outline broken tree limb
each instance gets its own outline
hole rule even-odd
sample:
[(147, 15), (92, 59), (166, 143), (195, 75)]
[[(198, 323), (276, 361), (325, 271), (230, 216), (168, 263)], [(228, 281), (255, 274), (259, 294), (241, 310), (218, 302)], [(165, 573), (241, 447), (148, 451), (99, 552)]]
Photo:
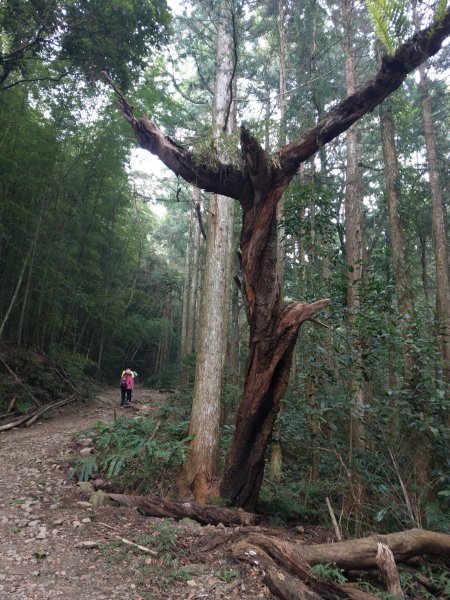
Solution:
[[(121, 536), (114, 533), (109, 533), (110, 536), (120, 541), (126, 545), (136, 548), (145, 553), (153, 556), (157, 556), (159, 554), (154, 550), (149, 548), (131, 541)], [(104, 523), (100, 522), (99, 524), (106, 528), (116, 531), (117, 529)]]
[(178, 519), (187, 517), (197, 521), (203, 524), (217, 524), (222, 523), (227, 526), (234, 525), (254, 525), (261, 519), (258, 515), (240, 510), (235, 510), (209, 505), (205, 505), (192, 502), (183, 502), (163, 499), (156, 496), (141, 496), (118, 494), (107, 494), (111, 499), (124, 506), (138, 508), (145, 514), (149, 516), (164, 517), (171, 517)]
[(450, 558), (450, 535), (417, 529), (413, 529), (402, 532), (382, 535), (373, 535), (369, 537), (329, 544), (309, 545), (298, 545), (261, 535), (248, 535), (240, 542), (261, 549), (278, 563), (286, 566), (291, 572), (306, 562), (311, 566), (323, 563), (334, 563), (337, 567), (345, 569), (365, 569), (377, 567), (376, 558), (379, 542), (384, 543), (390, 548), (397, 562), (402, 562), (421, 555), (435, 555), (449, 562)]
[(389, 593), (400, 598), (404, 598), (404, 594), (401, 585), (399, 576), (392, 551), (390, 549), (387, 545), (380, 542), (378, 545), (378, 549), (376, 557), (376, 562), (382, 576), (386, 588)]
[(0, 432), (8, 430), (14, 428), (23, 424), (29, 417), (29, 415), (25, 415), (15, 419), (12, 421), (4, 425), (0, 426)]
[(330, 517), (332, 521), (336, 536), (338, 540), (338, 541), (342, 541), (342, 535), (338, 524), (336, 519), (335, 514), (330, 501), (328, 497), (325, 498), (325, 499)]

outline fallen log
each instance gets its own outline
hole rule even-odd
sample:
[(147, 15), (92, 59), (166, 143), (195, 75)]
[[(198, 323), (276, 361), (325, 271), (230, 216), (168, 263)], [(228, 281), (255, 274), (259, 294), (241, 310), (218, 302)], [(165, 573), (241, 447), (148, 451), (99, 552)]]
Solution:
[(264, 572), (264, 581), (274, 596), (282, 600), (337, 600), (341, 599), (354, 600), (377, 600), (377, 597), (362, 590), (351, 584), (341, 584), (331, 581), (323, 581), (313, 576), (309, 564), (299, 562), (294, 565), (284, 565), (273, 559), (267, 552), (256, 546), (252, 546), (242, 540), (233, 546), (233, 555), (236, 559), (245, 561), (262, 568)]
[(204, 524), (217, 524), (222, 523), (226, 526), (253, 525), (259, 522), (260, 518), (258, 515), (246, 512), (240, 509), (236, 510), (219, 507), (211, 505), (205, 505), (192, 502), (183, 502), (165, 499), (155, 496), (142, 496), (118, 494), (107, 494), (111, 499), (124, 506), (138, 508), (145, 514), (149, 516), (160, 517), (171, 517), (177, 519), (186, 518), (190, 518)]
[(261, 535), (248, 535), (240, 542), (263, 550), (278, 563), (291, 566), (295, 569), (295, 565), (306, 563), (310, 565), (332, 563), (343, 569), (368, 569), (377, 567), (376, 560), (378, 548), (378, 543), (386, 544), (392, 552), (396, 562), (404, 562), (414, 557), (422, 555), (436, 555), (450, 562), (450, 535), (417, 529), (413, 529), (402, 532), (382, 535), (373, 535), (369, 537), (329, 544), (307, 545), (298, 545)]
[[(416, 529), (385, 535), (375, 535), (365, 538), (330, 544), (306, 545), (294, 544), (269, 536), (254, 534), (247, 535), (232, 546), (234, 557), (264, 568), (266, 584), (275, 596), (283, 600), (315, 600), (319, 598), (325, 600), (346, 599), (357, 600), (374, 600), (375, 596), (359, 589), (351, 584), (340, 584), (331, 581), (325, 582), (319, 580), (312, 575), (310, 567), (314, 565), (332, 563), (343, 569), (369, 569), (377, 566), (378, 547), (382, 544), (388, 547), (397, 561), (405, 561), (421, 555), (436, 555), (447, 561), (450, 557), (450, 535)], [(402, 588), (396, 588), (397, 594)]]

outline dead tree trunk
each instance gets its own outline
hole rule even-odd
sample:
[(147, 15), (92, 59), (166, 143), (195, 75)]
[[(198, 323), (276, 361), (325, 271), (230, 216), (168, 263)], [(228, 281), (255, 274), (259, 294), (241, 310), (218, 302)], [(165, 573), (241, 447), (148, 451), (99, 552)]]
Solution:
[(367, 113), (371, 111), (403, 83), (409, 73), (429, 57), (437, 53), (443, 41), (450, 33), (450, 8), (441, 20), (418, 33), (400, 47), (392, 57), (385, 57), (378, 72), (366, 84), (335, 107), (317, 124), (278, 152), (277, 161), (268, 164), (264, 151), (245, 127), (241, 128), (241, 164), (226, 164), (219, 160), (204, 160), (164, 135), (154, 122), (145, 116), (139, 119), (135, 118), (132, 108), (121, 92), (109, 79), (119, 97), (123, 114), (135, 132), (140, 145), (159, 157), (166, 166), (189, 182), (209, 192), (213, 192), (239, 200), (243, 210), (243, 224), (240, 242), (243, 276), (241, 287), (250, 328), (249, 352), (243, 398), (237, 413), (236, 429), (232, 445), (227, 457), (220, 488), (222, 495), (230, 499), (232, 503), (250, 510), (256, 505), (263, 472), (264, 456), (274, 422), (280, 406), (280, 399), (287, 385), (293, 350), (301, 324), (329, 302), (325, 299), (311, 304), (297, 302), (284, 307), (280, 301), (280, 286), (277, 277), (277, 250), (276, 217), (277, 204), (301, 164)]

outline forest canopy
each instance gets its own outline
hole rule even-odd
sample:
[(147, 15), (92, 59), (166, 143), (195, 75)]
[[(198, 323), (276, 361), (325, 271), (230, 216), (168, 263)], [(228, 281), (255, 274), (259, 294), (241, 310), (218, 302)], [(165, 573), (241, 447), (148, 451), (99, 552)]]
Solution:
[(5, 0), (0, 6), (0, 86), (4, 89), (32, 81), (57, 81), (70, 74), (78, 74), (89, 80), (96, 80), (101, 70), (108, 69), (123, 87), (128, 87), (135, 76), (144, 68), (153, 48), (158, 48), (168, 39), (170, 16), (165, 0), (120, 1), (86, 0), (70, 0), (66, 2), (39, 0), (31, 2), (27, 0)]

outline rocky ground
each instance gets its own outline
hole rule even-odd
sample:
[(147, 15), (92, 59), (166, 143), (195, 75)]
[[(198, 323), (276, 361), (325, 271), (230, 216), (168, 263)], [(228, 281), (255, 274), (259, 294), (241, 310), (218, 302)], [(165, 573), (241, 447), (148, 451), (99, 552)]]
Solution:
[[(263, 584), (260, 570), (234, 562), (229, 551), (230, 541), (238, 533), (220, 525), (203, 527), (188, 521), (178, 523), (169, 519), (148, 518), (131, 509), (111, 506), (94, 506), (88, 501), (91, 496), (73, 481), (66, 481), (73, 464), (73, 456), (83, 450), (73, 443), (72, 436), (98, 420), (111, 419), (118, 408), (118, 390), (106, 390), (92, 402), (70, 405), (28, 428), (19, 428), (0, 433), (0, 600), (48, 600), (59, 597), (65, 600), (95, 600), (184, 599), (188, 600), (229, 598), (254, 599), (274, 598)], [(154, 410), (163, 398), (158, 391), (137, 389), (134, 413)], [(128, 540), (139, 544), (148, 550), (141, 550), (120, 540)]]

